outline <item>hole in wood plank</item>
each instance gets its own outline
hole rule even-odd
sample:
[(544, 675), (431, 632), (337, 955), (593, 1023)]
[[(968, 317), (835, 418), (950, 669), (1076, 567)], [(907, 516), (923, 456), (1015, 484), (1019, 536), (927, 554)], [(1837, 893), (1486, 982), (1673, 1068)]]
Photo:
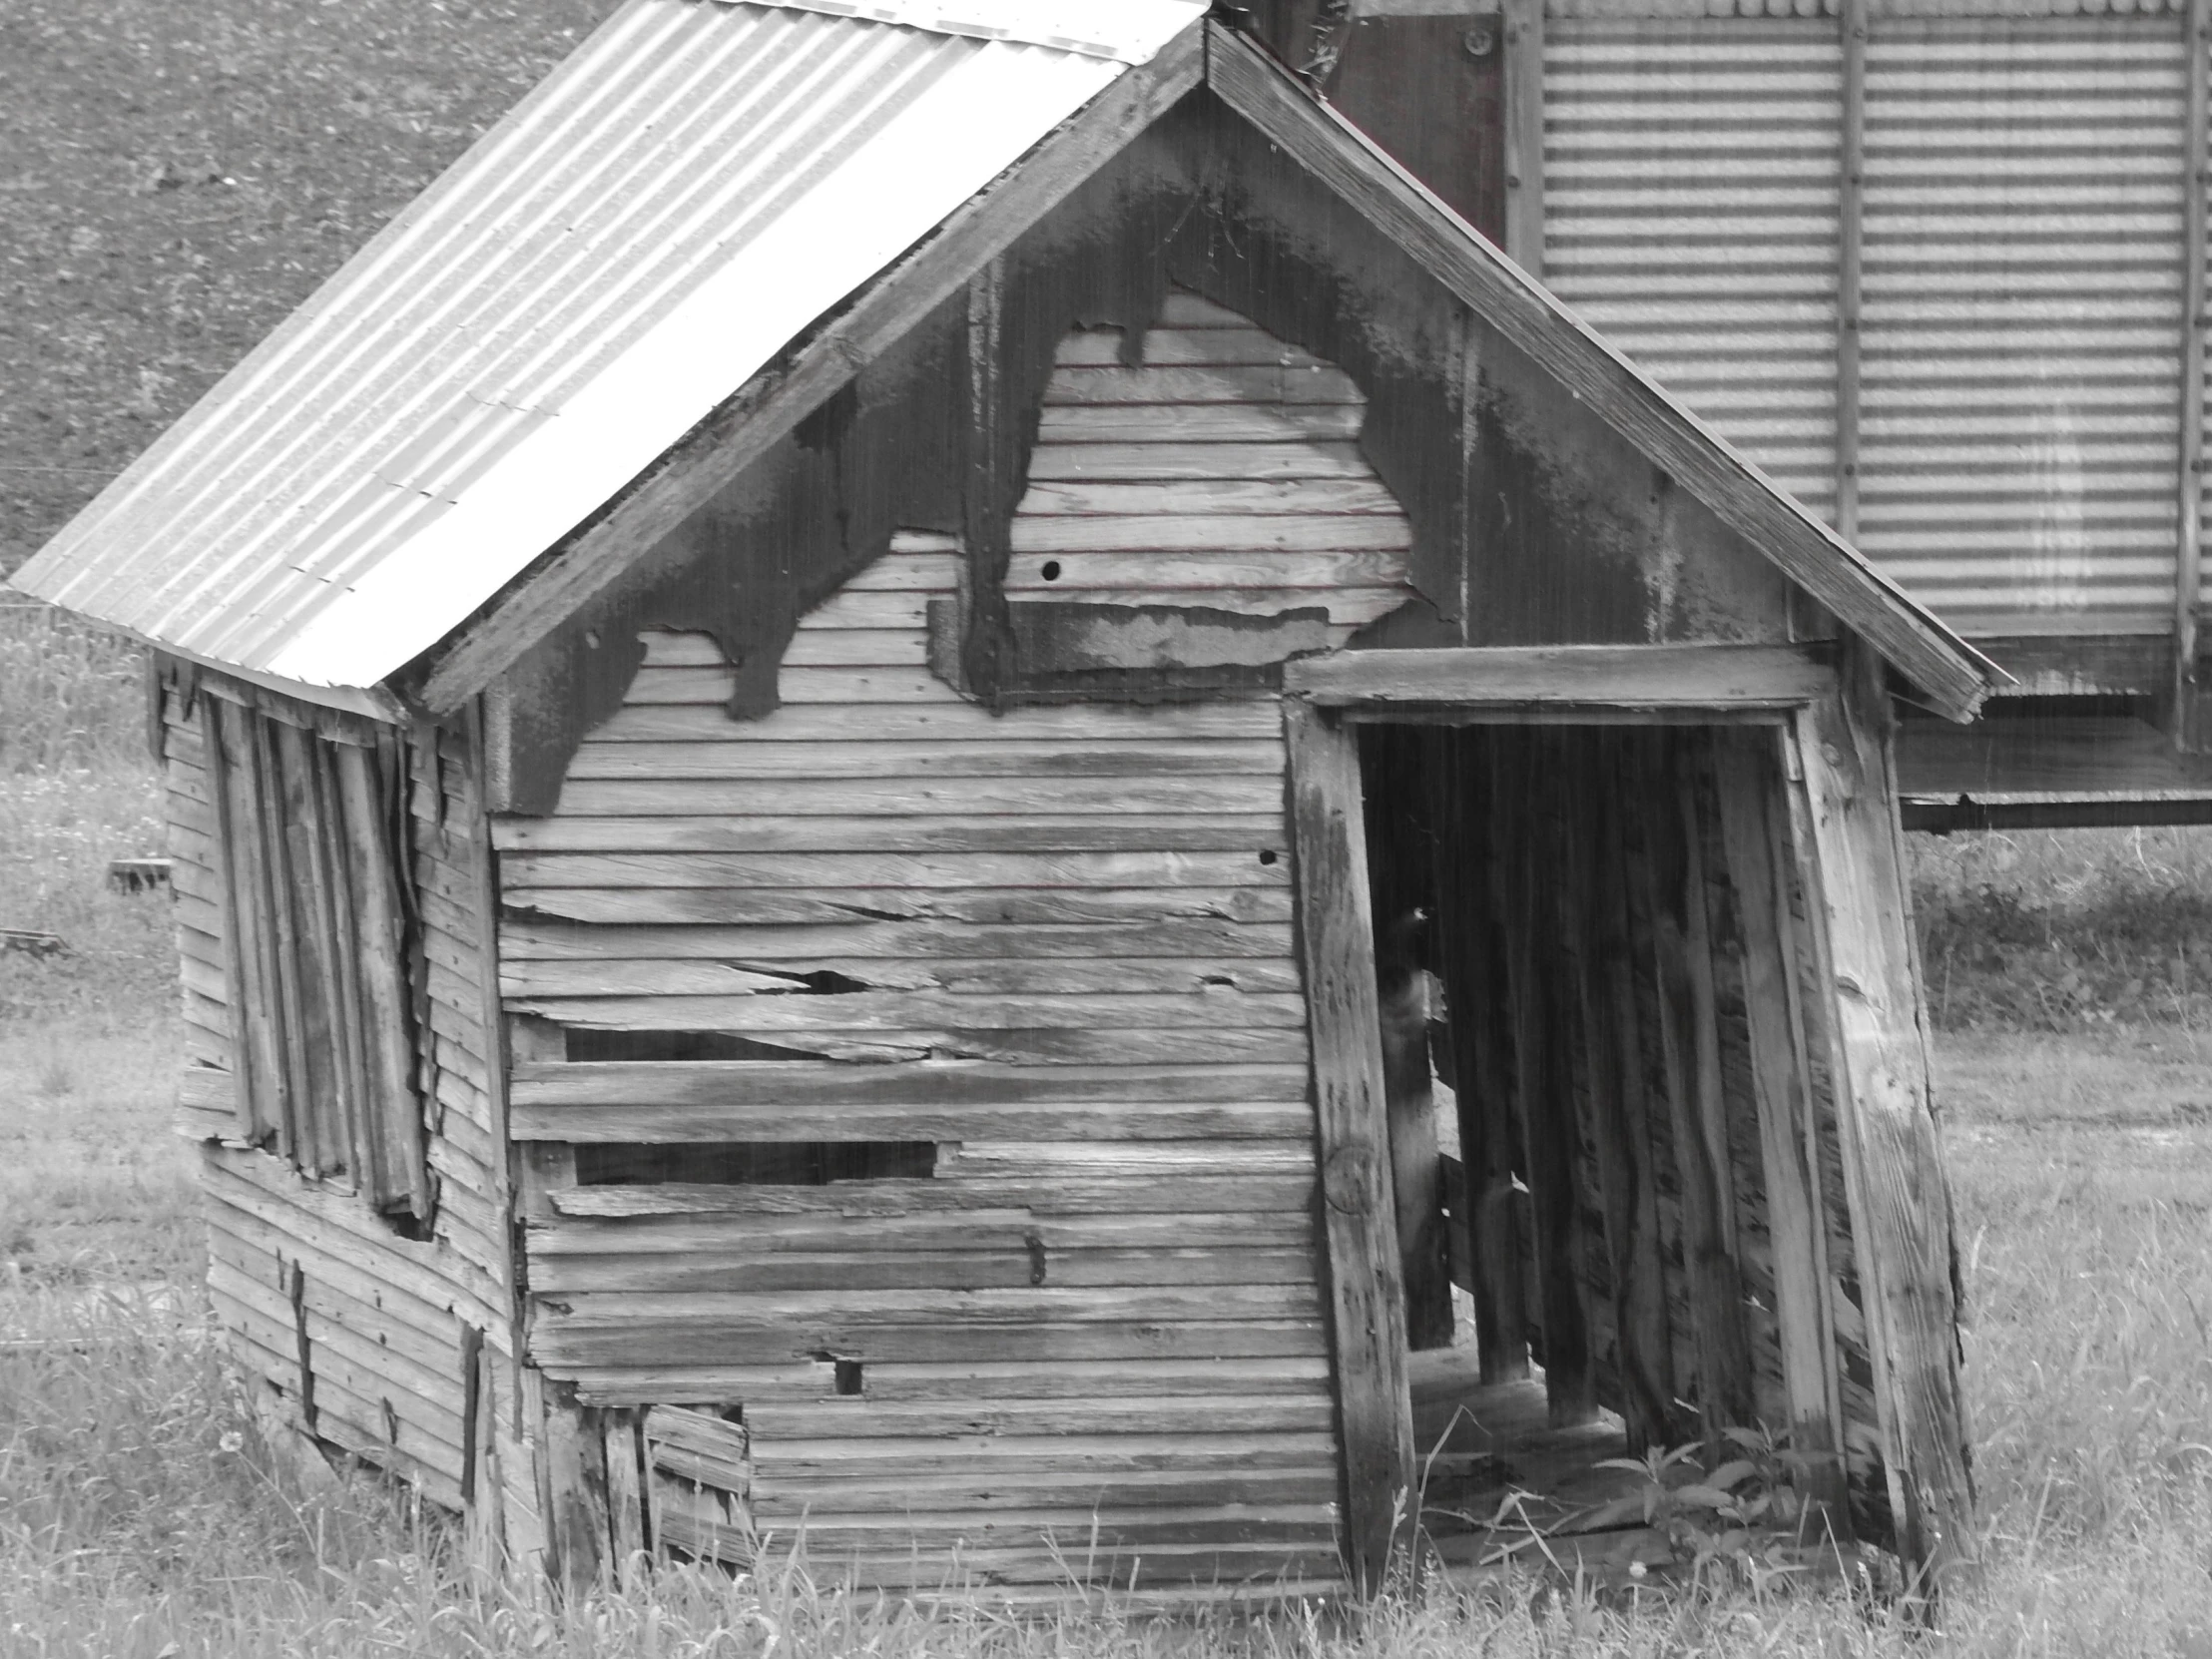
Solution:
[(1271, 866), (1279, 862), (1279, 854), (1273, 849), (1262, 849), (1258, 855), (1259, 862), (1265, 866)]
[(862, 1363), (858, 1360), (838, 1358), (833, 1361), (834, 1392), (841, 1396), (858, 1396), (864, 1393), (864, 1380)]
[(932, 1178), (936, 1171), (938, 1147), (932, 1142), (712, 1142), (652, 1145), (625, 1143), (582, 1144), (575, 1148), (579, 1186), (692, 1185), (743, 1186), (826, 1186), (836, 1182)]
[(1062, 568), (1059, 562), (1055, 560), (1047, 560), (1040, 566), (1040, 575), (1044, 581), (1055, 581), (1059, 578)]
[(865, 982), (838, 972), (828, 969), (790, 975), (798, 985), (815, 994), (849, 994), (863, 992), (873, 988)]
[(727, 1032), (686, 1030), (605, 1030), (570, 1028), (566, 1031), (565, 1057), (568, 1061), (671, 1062), (710, 1060), (786, 1061), (818, 1059), (815, 1053), (761, 1042)]

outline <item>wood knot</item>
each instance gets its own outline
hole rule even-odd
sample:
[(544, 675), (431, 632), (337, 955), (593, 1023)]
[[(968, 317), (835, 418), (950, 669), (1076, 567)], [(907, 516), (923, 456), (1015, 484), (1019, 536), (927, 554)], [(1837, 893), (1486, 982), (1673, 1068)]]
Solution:
[(1340, 1147), (1328, 1160), (1324, 1169), (1324, 1196), (1330, 1207), (1345, 1215), (1362, 1215), (1370, 1211), (1380, 1172), (1379, 1162), (1374, 1149), (1361, 1143)]

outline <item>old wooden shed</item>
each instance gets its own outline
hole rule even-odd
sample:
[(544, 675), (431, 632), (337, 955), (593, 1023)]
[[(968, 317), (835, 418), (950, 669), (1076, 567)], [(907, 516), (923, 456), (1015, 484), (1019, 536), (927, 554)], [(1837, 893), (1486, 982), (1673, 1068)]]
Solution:
[(735, 1561), (801, 1532), (818, 1568), (892, 1587), (964, 1575), (1014, 1594), (1371, 1582), (1418, 1505), (1419, 1451), (1445, 1557), (1480, 1554), (1449, 1521), (1523, 1485), (1571, 1531), (1602, 1456), (1765, 1424), (1808, 1457), (1801, 1483), (1834, 1529), (1941, 1568), (1971, 1540), (1948, 1203), (1933, 1117), (1889, 743), (1895, 702), (1968, 719), (1993, 671), (1247, 39), (1190, 1), (632, 0), (16, 578), (155, 646), (189, 1045), (181, 1112), (205, 1159), (211, 1291), (238, 1358), (299, 1431), (393, 1470), (466, 1516), (479, 1548), (580, 1583), (636, 1547)]

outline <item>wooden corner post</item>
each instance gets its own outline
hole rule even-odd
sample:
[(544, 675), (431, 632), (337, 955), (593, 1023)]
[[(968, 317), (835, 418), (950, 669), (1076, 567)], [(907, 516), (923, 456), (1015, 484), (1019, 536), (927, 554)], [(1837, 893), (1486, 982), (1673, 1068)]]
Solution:
[(1895, 787), (1890, 712), (1874, 655), (1859, 647), (1849, 655), (1838, 693), (1809, 705), (1795, 720), (1790, 743), (1793, 821), (1810, 901), (1816, 971), (1827, 1008), (1840, 1138), (1897, 1546), (1902, 1560), (1936, 1591), (1972, 1566), (1976, 1551), (1964, 1408), (1960, 1386), (1951, 1207), (1932, 1106), (1929, 1059)]
[(1294, 697), (1285, 702), (1302, 954), (1313, 1044), (1319, 1161), (1337, 1392), (1345, 1471), (1345, 1543), (1354, 1578), (1368, 1592), (1382, 1587), (1399, 1519), (1410, 1521), (1413, 1452), (1403, 1308), (1389, 1172), (1382, 1056), (1358, 753), (1353, 732)]

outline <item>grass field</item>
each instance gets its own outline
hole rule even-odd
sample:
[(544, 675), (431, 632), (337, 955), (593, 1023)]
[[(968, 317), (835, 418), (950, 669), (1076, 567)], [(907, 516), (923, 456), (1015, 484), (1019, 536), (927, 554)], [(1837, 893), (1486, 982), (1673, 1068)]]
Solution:
[[(188, 1151), (166, 1127), (176, 1041), (164, 901), (108, 892), (105, 861), (155, 845), (159, 806), (136, 742), (136, 670), (120, 652), (15, 617), (0, 629), (0, 700), (70, 712), (0, 779), (0, 924), (60, 934), (62, 956), (0, 955), (0, 1655), (165, 1659), (243, 1655), (842, 1655), (1247, 1654), (1411, 1659), (1420, 1655), (2099, 1655), (2101, 1659), (2212, 1659), (2212, 1030), (2190, 965), (2212, 866), (2205, 837), (2184, 832), (1957, 839), (1916, 846), (1926, 949), (1950, 975), (1939, 1069), (1967, 1290), (1966, 1358), (1988, 1573), (1982, 1587), (1950, 1602), (1936, 1636), (1918, 1635), (1895, 1609), (1732, 1582), (1623, 1599), (1527, 1584), (1510, 1595), (1395, 1597), (1367, 1612), (1290, 1608), (1258, 1618), (1136, 1624), (1108, 1615), (1017, 1622), (959, 1595), (928, 1609), (879, 1607), (817, 1589), (794, 1567), (748, 1582), (674, 1572), (558, 1615), (462, 1581), (440, 1525), (379, 1485), (308, 1491), (262, 1446), (203, 1323)], [(75, 664), (34, 701), (15, 701), (15, 686), (72, 650)], [(2066, 1000), (2021, 996), (2023, 979), (2073, 972)]]
[[(260, 1443), (204, 1323), (188, 1151), (166, 1128), (176, 1045), (165, 905), (105, 888), (107, 860), (157, 847), (160, 803), (142, 760), (143, 700), (135, 657), (68, 625), (0, 606), (0, 926), (60, 938), (57, 952), (0, 951), (0, 1659), (187, 1659), (289, 1655), (995, 1656), (1185, 1654), (1410, 1659), (1447, 1655), (2029, 1655), (2212, 1659), (2212, 835), (2192, 831), (1954, 838), (1914, 848), (1964, 1261), (1967, 1364), (1988, 1573), (1925, 1636), (1889, 1608), (1732, 1583), (1621, 1600), (1524, 1584), (1507, 1596), (1397, 1596), (1365, 1613), (1293, 1608), (1253, 1620), (1131, 1625), (1109, 1614), (1017, 1623), (957, 1595), (927, 1610), (884, 1608), (816, 1590), (794, 1569), (743, 1582), (672, 1572), (558, 1615), (460, 1580), (440, 1525), (375, 1484), (309, 1491)], [(608, 0), (0, 0), (0, 572), (12, 569), (608, 10)]]

